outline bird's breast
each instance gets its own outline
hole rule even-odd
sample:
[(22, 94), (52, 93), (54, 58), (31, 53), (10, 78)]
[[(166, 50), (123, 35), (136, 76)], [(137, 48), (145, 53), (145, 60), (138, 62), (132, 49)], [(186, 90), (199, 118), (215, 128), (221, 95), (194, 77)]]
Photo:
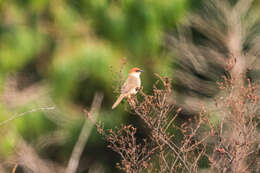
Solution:
[(137, 80), (138, 89), (139, 88), (141, 87), (141, 81), (139, 77)]
[(137, 84), (135, 88), (133, 88), (133, 91), (132, 89), (131, 94), (136, 94), (140, 88), (141, 86), (141, 82), (140, 78), (137, 78)]

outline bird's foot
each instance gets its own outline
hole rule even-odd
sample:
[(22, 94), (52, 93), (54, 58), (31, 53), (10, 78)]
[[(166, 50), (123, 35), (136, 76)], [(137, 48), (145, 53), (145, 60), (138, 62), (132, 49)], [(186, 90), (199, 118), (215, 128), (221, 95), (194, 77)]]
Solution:
[(130, 106), (134, 109), (136, 108), (136, 102), (137, 104), (136, 99), (134, 96), (129, 96), (127, 99)]

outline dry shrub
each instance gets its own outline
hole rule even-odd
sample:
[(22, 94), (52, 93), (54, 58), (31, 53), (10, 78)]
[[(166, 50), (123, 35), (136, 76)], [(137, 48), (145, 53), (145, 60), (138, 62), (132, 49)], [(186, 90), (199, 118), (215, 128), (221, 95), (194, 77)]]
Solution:
[[(136, 135), (137, 129), (131, 125), (123, 125), (115, 130), (105, 130), (101, 122), (96, 124), (99, 133), (102, 134), (109, 143), (109, 147), (120, 155), (122, 160), (116, 166), (127, 173), (148, 172), (186, 172), (195, 173), (200, 171), (199, 165), (202, 162), (208, 166), (207, 172), (255, 172), (259, 171), (259, 136), (257, 132), (257, 126), (259, 122), (258, 106), (260, 101), (257, 92), (258, 83), (252, 84), (248, 79), (248, 86), (237, 88), (231, 80), (224, 78), (224, 82), (218, 82), (219, 88), (226, 94), (214, 100), (218, 111), (213, 113), (208, 111), (203, 107), (198, 115), (181, 124), (177, 120), (182, 108), (176, 108), (172, 101), (172, 95), (171, 80), (167, 77), (161, 77), (157, 75), (159, 79), (153, 87), (153, 95), (148, 95), (140, 91), (142, 99), (139, 103), (136, 97), (128, 99), (129, 107), (137, 116), (143, 120), (145, 126), (150, 132), (147, 138), (138, 143)], [(219, 121), (211, 122), (211, 118), (218, 118)], [(88, 113), (89, 119), (94, 118)]]
[(226, 95), (217, 99), (216, 101), (216, 105), (219, 111), (221, 118), (218, 129), (216, 129), (218, 141), (215, 142), (215, 149), (212, 155), (209, 157), (211, 162), (211, 168), (216, 172), (259, 172), (260, 170), (259, 163), (259, 146), (260, 142), (259, 133), (257, 127), (260, 121), (259, 108), (260, 100), (258, 92), (259, 90), (259, 82), (253, 84), (249, 79), (246, 87), (242, 86), (237, 86), (235, 81), (231, 79), (224, 78), (224, 82), (218, 83), (221, 90), (223, 90)]
[[(120, 155), (122, 159), (120, 165), (118, 162), (117, 166), (122, 170), (128, 173), (145, 171), (150, 172), (174, 172), (178, 171), (185, 172), (197, 172), (199, 159), (205, 154), (206, 149), (205, 140), (213, 132), (204, 130), (210, 124), (205, 112), (202, 111), (198, 118), (194, 118), (192, 123), (186, 123), (179, 126), (176, 125), (175, 121), (182, 108), (176, 109), (174, 105), (169, 100), (172, 94), (171, 83), (170, 79), (166, 77), (161, 77), (157, 75), (161, 79), (156, 82), (153, 88), (153, 95), (148, 95), (140, 91), (143, 100), (139, 103), (136, 97), (129, 99), (128, 101), (131, 110), (143, 120), (145, 125), (151, 132), (147, 139), (143, 139), (141, 143), (137, 143), (136, 135), (136, 129), (131, 125), (123, 125), (115, 130), (105, 130), (101, 122), (96, 124), (99, 133), (102, 134), (109, 143), (109, 147)], [(207, 132), (201, 137), (199, 135), (202, 131)], [(179, 133), (183, 134), (179, 137), (175, 137)], [(88, 118), (93, 119), (89, 113)], [(157, 86), (162, 84), (161, 89)]]

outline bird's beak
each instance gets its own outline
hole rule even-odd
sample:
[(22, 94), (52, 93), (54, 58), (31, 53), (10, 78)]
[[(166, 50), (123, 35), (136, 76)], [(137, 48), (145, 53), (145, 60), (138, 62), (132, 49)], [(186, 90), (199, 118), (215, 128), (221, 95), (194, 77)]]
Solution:
[(143, 70), (139, 70), (139, 72), (145, 72)]

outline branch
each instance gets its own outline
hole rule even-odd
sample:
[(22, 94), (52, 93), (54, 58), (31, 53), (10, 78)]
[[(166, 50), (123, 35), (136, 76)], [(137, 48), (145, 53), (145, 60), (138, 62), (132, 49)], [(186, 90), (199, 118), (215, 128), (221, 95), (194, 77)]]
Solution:
[[(84, 124), (81, 130), (78, 140), (75, 145), (70, 158), (66, 171), (66, 173), (76, 173), (76, 171), (78, 167), (79, 161), (84, 148), (90, 134), (94, 125), (93, 123), (89, 124), (87, 120), (85, 118)], [(96, 93), (91, 106), (91, 110), (90, 111), (91, 115), (97, 115), (93, 117), (96, 122), (98, 116), (98, 112), (100, 109), (103, 98), (103, 94), (97, 93)]]
[(173, 146), (163, 137), (161, 136), (158, 137), (162, 140), (160, 141), (163, 141), (176, 155), (183, 163), (188, 172), (191, 173), (190, 169), (189, 168), (183, 159)]
[(12, 171), (12, 173), (15, 173), (17, 168), (18, 164), (16, 163), (13, 168)]

